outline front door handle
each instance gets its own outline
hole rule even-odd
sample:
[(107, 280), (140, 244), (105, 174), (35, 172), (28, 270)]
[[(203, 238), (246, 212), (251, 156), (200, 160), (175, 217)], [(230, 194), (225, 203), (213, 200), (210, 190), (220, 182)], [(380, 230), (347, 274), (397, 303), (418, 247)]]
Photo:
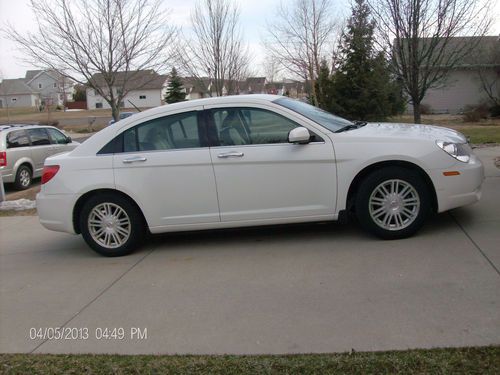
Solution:
[(244, 153), (242, 152), (236, 152), (232, 151), (234, 152), (230, 152), (218, 154), (218, 158), (222, 158), (237, 157), (243, 157), (244, 155)]
[(126, 159), (125, 159), (121, 162), (128, 164), (136, 162), (144, 162), (148, 159), (146, 157), (138, 156), (133, 156), (133, 157)]

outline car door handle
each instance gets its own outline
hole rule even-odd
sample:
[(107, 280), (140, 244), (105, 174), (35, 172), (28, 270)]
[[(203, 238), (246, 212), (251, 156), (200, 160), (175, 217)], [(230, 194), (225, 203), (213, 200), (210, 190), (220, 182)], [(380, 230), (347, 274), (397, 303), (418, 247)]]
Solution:
[(139, 156), (135, 156), (127, 159), (124, 159), (122, 162), (127, 164), (137, 162), (144, 162), (148, 159), (145, 157)]
[(244, 153), (242, 152), (226, 152), (228, 153), (224, 153), (218, 154), (218, 158), (222, 158), (237, 157), (243, 157), (244, 155)]

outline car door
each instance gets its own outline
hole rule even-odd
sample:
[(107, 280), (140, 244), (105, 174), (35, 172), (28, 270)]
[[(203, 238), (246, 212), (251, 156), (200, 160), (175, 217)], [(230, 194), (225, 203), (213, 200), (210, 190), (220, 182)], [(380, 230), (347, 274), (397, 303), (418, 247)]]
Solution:
[(39, 176), (43, 168), (44, 163), (45, 159), (51, 155), (51, 142), (48, 135), (46, 128), (32, 128), (27, 130), (27, 132), (31, 142), (31, 154), (35, 169), (34, 176)]
[(47, 128), (47, 131), (51, 140), (51, 145), (50, 154), (52, 155), (63, 152), (73, 149), (73, 147), (68, 147), (68, 139), (64, 134), (57, 130), (53, 128)]
[(311, 140), (309, 144), (288, 144), (288, 133), (294, 128), (304, 124), (291, 119), (278, 109), (259, 107), (218, 107), (209, 108), (212, 128), (218, 141), (218, 146), (210, 148), (216, 179), (221, 218), (222, 222), (268, 220), (287, 221), (324, 218), (332, 218), (335, 211), (336, 191), (336, 167), (333, 147), (328, 137), (320, 135), (310, 129)]
[(206, 135), (205, 125), (201, 118), (201, 111), (193, 110), (192, 111), (169, 115), (147, 121), (129, 128), (122, 133), (123, 152), (115, 153), (113, 161), (116, 187), (128, 194), (139, 203), (152, 229), (168, 226), (216, 222), (220, 221), (217, 199), (215, 181)]

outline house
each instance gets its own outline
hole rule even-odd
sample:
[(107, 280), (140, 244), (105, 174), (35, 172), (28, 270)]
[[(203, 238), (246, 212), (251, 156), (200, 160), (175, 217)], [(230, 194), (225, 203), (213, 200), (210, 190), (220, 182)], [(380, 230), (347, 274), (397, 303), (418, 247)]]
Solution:
[(186, 78), (181, 78), (186, 95), (186, 100), (191, 100), (210, 97), (215, 95), (215, 93), (212, 93), (212, 82), (210, 78), (206, 77), (197, 78), (195, 77), (184, 77)]
[(498, 93), (500, 89), (500, 38), (496, 36), (484, 36), (478, 40), (476, 37), (458, 37), (453, 39), (446, 48), (451, 49), (456, 49), (465, 44), (476, 44), (475, 48), (468, 54), (462, 57), (456, 66), (449, 72), (445, 81), (437, 88), (432, 88), (427, 91), (422, 104), (428, 106), (431, 113), (444, 113), (457, 114), (462, 112), (468, 106), (474, 106), (488, 101), (488, 96), (482, 84), (486, 82), (488, 85), (497, 86), (490, 89)]
[(39, 92), (33, 89), (28, 85), (22, 77), (17, 79), (4, 79), (0, 84), (0, 108), (8, 108), (31, 107), (38, 107), (41, 103), (41, 97)]
[(54, 70), (27, 70), (24, 80), (29, 87), (40, 94), (41, 102), (40, 104), (44, 105), (61, 106), (65, 105), (65, 102), (72, 99), (73, 88), (74, 82), (58, 72)]
[[(167, 76), (158, 74), (152, 70), (143, 70), (139, 71), (119, 72), (114, 76), (115, 82), (113, 89), (116, 96), (121, 90), (125, 90), (127, 93), (120, 104), (122, 108), (128, 107), (151, 108), (161, 105), (166, 91)], [(95, 109), (104, 108), (109, 109), (110, 107), (106, 100), (92, 88), (87, 87), (86, 91), (87, 103), (87, 109)], [(107, 89), (104, 78), (101, 73), (96, 73), (91, 77), (90, 82), (106, 91)]]
[(34, 107), (38, 108), (40, 105), (63, 106), (65, 102), (71, 99), (73, 88), (73, 81), (53, 70), (28, 70), (24, 78), (12, 79), (4, 79), (0, 85), (0, 107)]
[(240, 87), (240, 93), (243, 94), (265, 94), (267, 93), (266, 86), (267, 81), (265, 77), (248, 77), (245, 82), (241, 82)]

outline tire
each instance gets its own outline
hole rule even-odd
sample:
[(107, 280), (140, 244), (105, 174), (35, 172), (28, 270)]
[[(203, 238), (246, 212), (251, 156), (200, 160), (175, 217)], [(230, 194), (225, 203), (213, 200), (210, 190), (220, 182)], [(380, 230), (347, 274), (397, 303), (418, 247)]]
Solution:
[(138, 248), (143, 242), (146, 231), (146, 226), (142, 215), (138, 208), (127, 199), (119, 195), (110, 193), (106, 193), (93, 196), (85, 202), (80, 215), (80, 227), (83, 238), (92, 249), (103, 256), (114, 257), (128, 255)]
[(27, 166), (23, 165), (18, 168), (15, 179), (14, 184), (15, 189), (18, 190), (23, 190), (27, 189), (31, 186), (32, 182), (32, 173), (31, 169)]
[(399, 167), (388, 167), (372, 172), (361, 182), (355, 201), (355, 211), (358, 221), (362, 228), (380, 238), (388, 240), (406, 238), (413, 235), (420, 229), (431, 210), (429, 188), (418, 172)]

